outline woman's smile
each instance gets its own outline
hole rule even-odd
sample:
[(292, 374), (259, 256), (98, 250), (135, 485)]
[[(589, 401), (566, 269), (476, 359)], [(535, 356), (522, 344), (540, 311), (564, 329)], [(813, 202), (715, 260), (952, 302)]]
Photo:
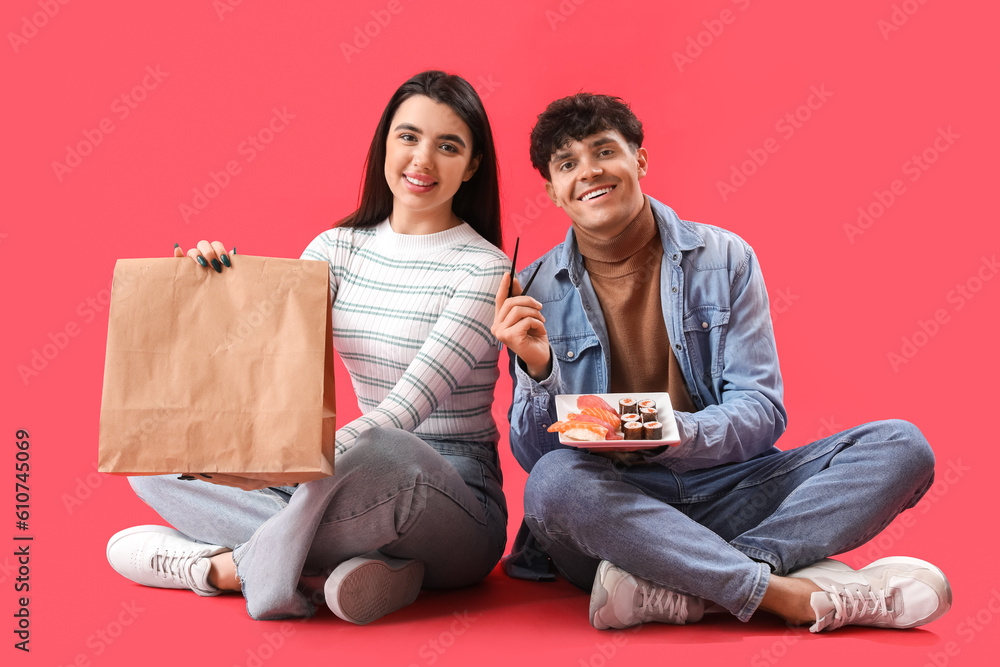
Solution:
[(438, 182), (425, 175), (421, 175), (409, 173), (404, 173), (403, 176), (406, 187), (412, 192), (423, 193), (431, 192)]

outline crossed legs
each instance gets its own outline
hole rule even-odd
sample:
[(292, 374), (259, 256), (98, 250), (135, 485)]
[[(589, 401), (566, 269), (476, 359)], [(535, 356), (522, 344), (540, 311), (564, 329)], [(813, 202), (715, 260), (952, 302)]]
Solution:
[(298, 487), (249, 492), (202, 482), (182, 482), (170, 476), (130, 478), (136, 493), (179, 531), (192, 539), (236, 550), (214, 556), (209, 582), (230, 590), (238, 583), (247, 597), (249, 613), (255, 618), (312, 615), (312, 606), (296, 589), (300, 575), (326, 573), (350, 558), (376, 550), (390, 558), (421, 561), (425, 566), (423, 584), (428, 587), (454, 587), (472, 584), (486, 576), (502, 554), (506, 535), (504, 502), (490, 465), (472, 456), (442, 454), (412, 434), (394, 429), (368, 431), (352, 449), (338, 458), (336, 475)]
[(589, 590), (602, 559), (668, 590), (715, 602), (746, 622), (758, 607), (796, 623), (813, 618), (808, 599), (819, 588), (812, 580), (785, 578), (789, 572), (865, 543), (886, 527), (899, 512), (915, 504), (932, 483), (934, 456), (919, 430), (907, 422), (893, 420), (862, 425), (800, 448), (716, 468), (679, 473), (657, 466), (618, 467), (607, 459), (576, 450), (556, 450), (541, 458), (531, 472), (525, 491), (525, 520), (558, 569), (576, 585)]

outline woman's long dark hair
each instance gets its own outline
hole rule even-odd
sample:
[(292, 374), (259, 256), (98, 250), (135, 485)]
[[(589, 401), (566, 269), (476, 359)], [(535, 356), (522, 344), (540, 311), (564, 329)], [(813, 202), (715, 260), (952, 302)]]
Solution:
[(364, 179), (357, 210), (339, 222), (335, 226), (358, 227), (372, 227), (385, 220), (392, 211), (393, 197), (385, 176), (386, 144), (391, 122), (400, 105), (407, 99), (415, 95), (425, 95), (436, 102), (448, 105), (468, 127), (472, 135), (472, 156), (481, 155), (481, 161), (474, 175), (467, 181), (463, 182), (452, 200), (452, 209), (457, 216), (466, 222), (485, 239), (497, 247), (502, 247), (502, 233), (500, 211), (498, 166), (490, 124), (481, 100), (474, 88), (463, 78), (440, 71), (425, 71), (414, 76), (397, 89), (383, 112), (367, 155)]

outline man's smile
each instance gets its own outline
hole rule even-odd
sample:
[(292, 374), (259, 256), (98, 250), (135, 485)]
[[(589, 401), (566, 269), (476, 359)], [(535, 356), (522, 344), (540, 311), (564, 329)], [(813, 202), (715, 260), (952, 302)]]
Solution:
[(577, 200), (585, 202), (604, 196), (614, 190), (617, 186), (612, 185), (606, 186), (601, 186), (585, 191)]

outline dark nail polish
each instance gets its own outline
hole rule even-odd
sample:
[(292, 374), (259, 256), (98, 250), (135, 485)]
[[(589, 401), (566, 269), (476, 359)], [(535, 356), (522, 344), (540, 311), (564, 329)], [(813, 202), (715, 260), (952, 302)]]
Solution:
[(200, 476), (205, 478), (208, 479), (212, 479), (212, 476), (203, 473), (199, 473)]
[(179, 244), (180, 243), (175, 243), (174, 249), (175, 247), (175, 249), (180, 247)]
[(226, 267), (231, 267), (231, 263), (228, 256), (224, 253), (223, 255), (222, 253), (221, 259), (223, 263)]
[(188, 481), (192, 481), (196, 479), (192, 476), (186, 475), (181, 475), (176, 478), (179, 480)]
[(211, 262), (212, 268), (218, 272), (221, 273), (222, 269), (222, 267), (220, 263), (217, 259), (212, 259)]
[(231, 254), (234, 255), (236, 254), (236, 249), (235, 244), (233, 248)]
[(203, 256), (199, 255), (198, 255), (196, 259), (197, 262), (202, 266), (207, 268), (208, 264), (206, 260)]

